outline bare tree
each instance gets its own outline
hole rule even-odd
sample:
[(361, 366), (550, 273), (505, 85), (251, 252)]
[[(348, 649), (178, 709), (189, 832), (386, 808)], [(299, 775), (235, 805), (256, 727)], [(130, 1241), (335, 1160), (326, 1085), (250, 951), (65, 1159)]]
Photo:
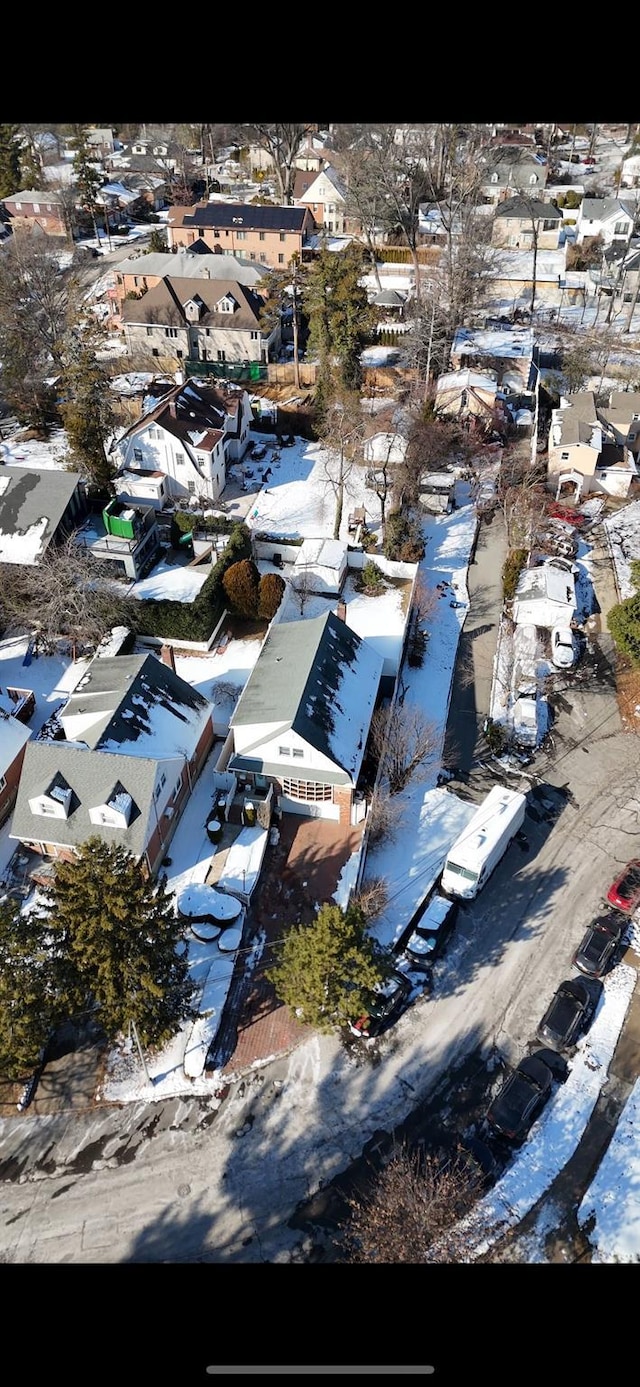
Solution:
[(375, 790), (372, 797), (367, 818), (367, 832), (368, 842), (371, 846), (387, 841), (394, 841), (403, 823), (403, 816), (402, 803), (392, 798), (388, 790), (378, 785)]
[(354, 467), (365, 429), (365, 422), (361, 410), (360, 397), (356, 392), (342, 391), (334, 394), (325, 411), (325, 424), (320, 441), (326, 452), (323, 468), (325, 481), (335, 498), (334, 538), (339, 539), (345, 494), (348, 490), (348, 479)]
[(0, 581), (5, 619), (14, 629), (30, 630), (44, 649), (54, 649), (60, 639), (67, 639), (74, 651), (79, 644), (97, 642), (114, 624), (133, 626), (137, 604), (118, 592), (114, 580), (112, 564), (98, 560), (71, 535), (59, 546), (49, 545), (37, 566), (0, 564)]
[(386, 910), (389, 898), (388, 884), (385, 878), (375, 877), (362, 884), (359, 890), (354, 895), (351, 903), (361, 911), (367, 922), (374, 921)]
[(390, 794), (395, 795), (405, 788), (411, 779), (426, 771), (426, 765), (432, 757), (436, 746), (436, 728), (418, 705), (399, 700), (390, 708), (380, 707), (374, 713), (371, 725), (372, 744), (382, 766), (382, 779), (388, 786)]
[(350, 1218), (342, 1227), (345, 1261), (356, 1263), (447, 1263), (465, 1260), (466, 1246), (464, 1229), (459, 1226), (465, 1214), (469, 1212), (481, 1192), (481, 1174), (461, 1148), (452, 1155), (442, 1152), (424, 1153), (399, 1147), (385, 1166), (372, 1180), (370, 1190), (349, 1197)]
[(295, 160), (308, 135), (312, 132), (312, 125), (273, 123), (271, 124), (249, 124), (238, 127), (241, 140), (254, 143), (271, 157), (279, 196), (283, 205), (291, 203), (295, 173)]
[(298, 602), (301, 616), (303, 616), (306, 607), (309, 601), (315, 592), (315, 587), (310, 569), (306, 565), (292, 575), (291, 582), (291, 588)]

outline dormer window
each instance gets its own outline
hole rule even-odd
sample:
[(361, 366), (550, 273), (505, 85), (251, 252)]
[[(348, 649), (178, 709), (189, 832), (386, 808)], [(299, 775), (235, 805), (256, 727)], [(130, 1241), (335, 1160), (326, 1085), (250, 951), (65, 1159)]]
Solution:
[(68, 819), (73, 792), (70, 786), (62, 774), (58, 772), (51, 781), (45, 793), (28, 800), (32, 814)]
[(130, 824), (133, 805), (132, 797), (125, 789), (121, 782), (117, 781), (104, 804), (90, 808), (89, 813), (90, 820), (93, 824), (125, 829)]
[(237, 306), (235, 299), (230, 295), (226, 295), (217, 303), (217, 311), (221, 313), (225, 313), (232, 314)]

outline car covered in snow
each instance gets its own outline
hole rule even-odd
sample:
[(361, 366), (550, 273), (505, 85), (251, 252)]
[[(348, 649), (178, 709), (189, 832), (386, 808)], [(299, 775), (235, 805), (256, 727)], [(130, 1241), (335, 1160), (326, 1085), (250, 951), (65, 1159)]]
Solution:
[(570, 669), (576, 664), (578, 655), (578, 646), (573, 630), (569, 625), (558, 624), (551, 630), (551, 658), (555, 667), (559, 669)]

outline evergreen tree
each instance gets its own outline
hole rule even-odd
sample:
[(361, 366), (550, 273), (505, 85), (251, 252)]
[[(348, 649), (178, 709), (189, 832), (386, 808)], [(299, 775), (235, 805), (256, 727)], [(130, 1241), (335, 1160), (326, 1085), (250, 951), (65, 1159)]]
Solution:
[(10, 124), (1, 124), (0, 129), (0, 199), (8, 198), (23, 187), (21, 170), (20, 147), (18, 141), (19, 126)]
[(285, 581), (277, 574), (267, 572), (261, 576), (259, 584), (258, 607), (258, 617), (270, 621), (278, 610), (285, 590)]
[(20, 913), (6, 904), (0, 906), (0, 1073), (10, 1081), (24, 1080), (33, 1070), (53, 1030), (74, 1008), (72, 1000), (64, 995), (62, 972), (42, 918), (34, 911)]
[(107, 456), (106, 449), (114, 430), (115, 420), (108, 375), (96, 357), (95, 342), (85, 335), (81, 338), (75, 333), (69, 335), (66, 342), (62, 381), (64, 401), (61, 411), (72, 452), (72, 460), (82, 474), (88, 477), (101, 492), (110, 492), (114, 468)]
[(182, 1020), (191, 1014), (187, 954), (180, 950), (182, 928), (163, 880), (157, 884), (145, 878), (135, 858), (121, 846), (108, 844), (95, 836), (81, 845), (75, 862), (58, 862), (47, 900), (48, 924), (76, 982), (77, 994), (95, 1005), (100, 1024), (111, 1041), (134, 1021), (144, 1044), (153, 1046), (168, 1040)]
[(361, 282), (365, 268), (363, 248), (353, 242), (343, 252), (335, 253), (323, 248), (307, 274), (302, 292), (302, 300), (304, 311), (309, 320), (309, 353), (318, 357), (319, 365), (316, 397), (321, 403), (332, 394), (335, 386), (348, 390), (358, 390), (362, 380), (361, 354), (374, 322), (373, 312), (369, 304), (366, 289)]
[(152, 230), (149, 238), (148, 249), (148, 253), (167, 253), (169, 248), (166, 234), (164, 230), (156, 227)]
[(345, 912), (339, 906), (327, 903), (322, 905), (313, 924), (290, 928), (282, 938), (277, 962), (267, 973), (279, 999), (306, 1022), (320, 1031), (327, 1032), (343, 1027), (352, 1019), (367, 1011), (371, 989), (388, 974), (388, 967), (375, 941), (367, 934), (364, 914), (357, 906), (350, 906)]
[(222, 580), (222, 584), (226, 595), (234, 611), (248, 619), (255, 619), (258, 614), (260, 573), (252, 559), (243, 559), (227, 568)]
[(104, 180), (95, 167), (95, 155), (88, 142), (86, 125), (74, 125), (70, 147), (74, 152), (73, 169), (78, 198), (81, 205), (91, 218), (96, 239), (98, 241), (97, 211), (98, 213), (97, 194)]

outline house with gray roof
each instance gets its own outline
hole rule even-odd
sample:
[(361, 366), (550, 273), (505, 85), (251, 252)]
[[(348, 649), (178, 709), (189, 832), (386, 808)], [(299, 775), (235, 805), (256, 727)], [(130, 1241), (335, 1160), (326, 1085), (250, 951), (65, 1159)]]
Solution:
[(227, 768), (246, 782), (248, 794), (253, 784), (262, 785), (266, 779), (274, 785), (280, 808), (287, 812), (335, 820), (347, 826), (352, 823), (353, 803), (361, 770), (384, 663), (382, 656), (331, 611), (321, 616), (300, 621), (273, 623), (229, 723), (234, 745)]
[(34, 738), (26, 748), (9, 836), (48, 859), (73, 860), (76, 848), (95, 834), (108, 843), (119, 843), (141, 861), (149, 875), (157, 874), (194, 783), (213, 744), (212, 703), (178, 676), (170, 665), (151, 655), (96, 656), (56, 718), (59, 740)]
[(225, 280), (255, 289), (267, 272), (266, 268), (235, 256), (224, 254), (217, 255), (199, 238), (192, 246), (185, 250), (163, 253), (159, 252), (137, 253), (118, 263), (115, 273), (116, 294), (121, 305), (129, 294), (143, 295), (158, 284), (168, 275), (184, 280), (188, 279)]
[(562, 496), (576, 503), (588, 494), (603, 493), (625, 500), (638, 476), (638, 472), (630, 441), (638, 446), (638, 421), (634, 421), (633, 396), (626, 408), (616, 397), (609, 409), (598, 407), (592, 390), (561, 396), (560, 406), (552, 411), (548, 445), (547, 485), (558, 500)]
[(493, 213), (492, 236), (492, 245), (504, 248), (530, 250), (535, 244), (539, 250), (555, 250), (559, 247), (564, 224), (562, 211), (552, 203), (533, 196), (520, 194), (500, 202)]
[(617, 198), (592, 198), (584, 197), (577, 215), (575, 232), (577, 244), (581, 244), (587, 238), (601, 238), (605, 245), (611, 245), (613, 242), (627, 246), (633, 234), (635, 223), (635, 212), (632, 204)]
[(81, 524), (88, 508), (84, 483), (78, 474), (51, 468), (37, 470), (14, 465), (0, 467), (0, 563), (34, 566), (39, 563), (50, 544), (62, 541)]
[(488, 147), (480, 159), (481, 192), (486, 204), (496, 206), (505, 198), (519, 192), (526, 193), (530, 196), (539, 196), (545, 188), (548, 177), (548, 168), (545, 156), (533, 147), (524, 147), (505, 144)]

